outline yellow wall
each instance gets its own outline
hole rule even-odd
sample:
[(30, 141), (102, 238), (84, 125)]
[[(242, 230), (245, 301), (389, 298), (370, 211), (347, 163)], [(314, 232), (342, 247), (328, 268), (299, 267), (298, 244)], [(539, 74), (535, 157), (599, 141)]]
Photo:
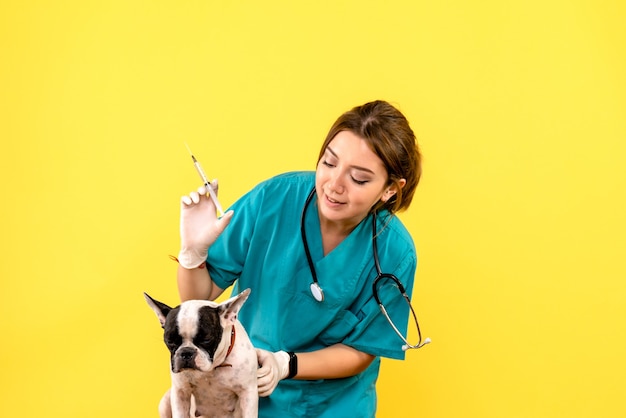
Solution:
[(3, 416), (108, 417), (155, 416), (158, 399), (169, 383), (168, 366), (156, 319), (141, 297), (143, 290), (168, 303), (176, 303), (175, 267), (166, 255), (177, 253), (178, 197), (199, 183), (183, 144), (186, 140), (212, 177), (220, 177), (222, 202), (227, 205), (261, 179), (286, 170), (313, 168), (318, 147), (334, 118), (352, 106), (380, 97), (398, 105), (411, 121), (425, 154), (425, 173), (413, 208), (402, 216), (415, 239), (420, 256), (414, 299), (424, 330), (434, 342), (401, 362), (385, 361), (379, 387), (379, 417), (625, 417), (624, 399), (626, 290), (626, 168), (626, 9), (622, 1), (349, 1), (299, 2), (212, 0), (160, 1), (4, 1), (0, 5), (0, 169), (1, 173), (0, 398)]

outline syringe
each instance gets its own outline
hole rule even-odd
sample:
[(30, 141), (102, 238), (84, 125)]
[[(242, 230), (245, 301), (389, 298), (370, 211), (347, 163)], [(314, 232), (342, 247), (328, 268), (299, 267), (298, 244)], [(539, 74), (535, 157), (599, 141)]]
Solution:
[(214, 203), (220, 217), (224, 215), (224, 212), (218, 200), (217, 195), (202, 168), (200, 164), (195, 157), (188, 146), (185, 142), (185, 145), (190, 154), (193, 161), (194, 165), (204, 184), (210, 196)]

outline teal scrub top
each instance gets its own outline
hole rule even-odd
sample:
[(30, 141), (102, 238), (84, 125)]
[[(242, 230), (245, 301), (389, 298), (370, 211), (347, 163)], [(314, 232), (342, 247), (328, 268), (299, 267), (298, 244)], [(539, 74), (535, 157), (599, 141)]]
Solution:
[[(324, 257), (315, 196), (307, 210), (305, 218), (306, 236), (320, 285), (324, 291), (324, 302), (315, 301), (310, 291), (312, 277), (305, 253), (300, 230), (300, 221), (305, 202), (315, 183), (315, 172), (294, 172), (280, 175), (261, 183), (237, 201), (232, 207), (234, 214), (230, 224), (209, 250), (207, 263), (212, 280), (223, 289), (235, 284), (233, 294), (250, 287), (251, 294), (239, 313), (239, 318), (249, 335), (255, 347), (271, 351), (309, 352), (340, 343), (377, 357), (361, 374), (349, 378), (310, 381), (298, 380), (282, 380), (270, 397), (260, 398), (259, 417), (322, 417), (335, 418), (374, 417), (376, 409), (375, 384), (378, 376), (381, 356), (396, 359), (404, 359), (403, 343), (386, 320), (373, 296), (372, 285), (377, 274), (373, 259), (371, 215), (367, 217), (332, 251)], [(416, 252), (411, 236), (398, 218), (384, 211), (378, 215), (378, 253), (383, 273), (392, 273), (404, 284), (407, 294), (411, 295), (417, 262)], [(381, 300), (399, 330), (406, 336), (409, 308), (397, 288), (389, 281), (378, 286)]]

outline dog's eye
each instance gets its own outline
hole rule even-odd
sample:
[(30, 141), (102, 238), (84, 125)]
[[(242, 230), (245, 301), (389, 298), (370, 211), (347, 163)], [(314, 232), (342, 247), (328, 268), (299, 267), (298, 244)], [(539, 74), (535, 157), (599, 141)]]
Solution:
[(200, 346), (204, 349), (209, 352), (212, 352), (216, 349), (219, 342), (214, 336), (209, 334), (200, 339), (196, 340), (196, 344)]
[(207, 337), (202, 340), (202, 344), (205, 345), (209, 346), (215, 344), (215, 339), (211, 337)]
[(176, 350), (182, 343), (182, 339), (179, 334), (173, 333), (172, 334), (166, 335), (164, 338), (165, 343), (169, 350), (172, 351)]

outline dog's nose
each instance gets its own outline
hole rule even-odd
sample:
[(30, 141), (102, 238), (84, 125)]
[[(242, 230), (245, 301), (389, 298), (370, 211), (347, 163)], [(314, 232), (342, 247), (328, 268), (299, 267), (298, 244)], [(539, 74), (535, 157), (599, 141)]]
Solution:
[(179, 355), (182, 359), (186, 360), (190, 360), (195, 356), (196, 352), (197, 351), (193, 348), (189, 347), (185, 347), (185, 348), (180, 349)]

